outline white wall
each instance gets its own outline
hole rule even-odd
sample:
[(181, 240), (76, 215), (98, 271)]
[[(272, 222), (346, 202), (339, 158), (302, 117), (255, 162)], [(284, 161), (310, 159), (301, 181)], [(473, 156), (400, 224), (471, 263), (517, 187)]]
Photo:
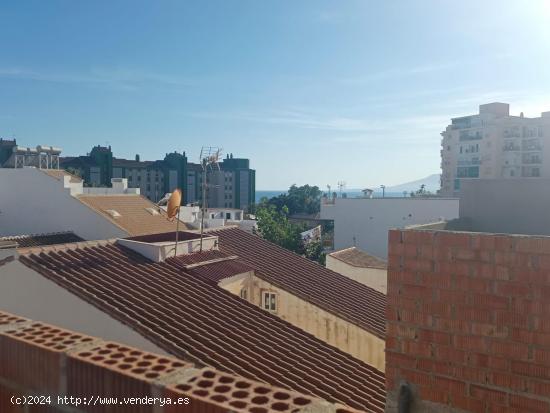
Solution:
[(45, 233), (71, 230), (84, 239), (91, 240), (126, 237), (128, 234), (105, 218), (70, 195), (70, 190), (63, 187), (63, 182), (56, 179), (35, 168), (14, 169), (0, 168), (0, 236)]
[(411, 225), (428, 223), (438, 221), (442, 218), (446, 220), (458, 218), (459, 201), (455, 198), (377, 198), (370, 199), (366, 198), (337, 198), (334, 204), (321, 204), (321, 219), (334, 220), (334, 248), (338, 250), (353, 246), (357, 247), (373, 255), (386, 258), (387, 254), (388, 230), (392, 228), (399, 228)]
[(64, 289), (18, 261), (13, 261), (0, 267), (0, 309), (18, 315), (97, 337), (122, 343), (155, 353), (168, 354), (163, 350), (136, 332), (110, 316)]

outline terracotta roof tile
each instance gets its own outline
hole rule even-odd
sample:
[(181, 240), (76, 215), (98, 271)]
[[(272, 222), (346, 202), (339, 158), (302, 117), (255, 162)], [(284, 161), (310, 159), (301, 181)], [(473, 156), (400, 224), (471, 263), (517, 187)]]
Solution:
[(356, 267), (366, 268), (370, 268), (387, 269), (387, 261), (375, 256), (369, 254), (355, 247), (352, 247), (336, 251), (330, 254), (330, 256), (343, 262)]
[(83, 241), (83, 239), (70, 231), (65, 232), (60, 232), (40, 234), (22, 235), (14, 236), (0, 237), (0, 242), (9, 241), (17, 244), (17, 248), (24, 248), (49, 245), (70, 243)]
[(153, 263), (140, 255), (117, 244), (111, 244), (64, 250), (55, 250), (19, 256), (20, 261), (134, 329), (166, 351), (180, 358), (242, 376), (371, 412), (383, 412), (385, 403), (385, 378), (384, 373), (321, 341), (275, 316), (194, 275), (189, 275), (173, 262)]
[(217, 235), (219, 239), (219, 247), (222, 252), (239, 256), (239, 259), (255, 268), (257, 276), (310, 302), (372, 333), (381, 338), (385, 338), (385, 316), (386, 296), (379, 292), (369, 287), (328, 269), (318, 264), (267, 241), (258, 236), (247, 233), (237, 228), (226, 228), (207, 232), (211, 235)]
[[(176, 222), (171, 222), (166, 219), (166, 213), (158, 208), (151, 202), (145, 198), (139, 195), (134, 195), (127, 194), (123, 195), (81, 195), (77, 198), (83, 203), (96, 211), (125, 231), (131, 236), (151, 234), (176, 230)], [(153, 215), (146, 208), (152, 208), (160, 213)], [(115, 211), (121, 216), (113, 217), (108, 211)], [(180, 222), (179, 228), (182, 230), (186, 229), (185, 225)]]
[(169, 262), (179, 266), (185, 271), (190, 274), (212, 282), (217, 283), (226, 278), (254, 270), (252, 267), (238, 260), (237, 256), (229, 256), (217, 250), (208, 251), (175, 257), (167, 260)]
[(62, 169), (41, 169), (41, 171), (54, 178), (58, 180), (63, 180), (64, 175), (65, 176), (69, 176), (71, 177), (70, 182), (73, 183), (77, 183), (82, 182), (81, 178), (66, 171)]

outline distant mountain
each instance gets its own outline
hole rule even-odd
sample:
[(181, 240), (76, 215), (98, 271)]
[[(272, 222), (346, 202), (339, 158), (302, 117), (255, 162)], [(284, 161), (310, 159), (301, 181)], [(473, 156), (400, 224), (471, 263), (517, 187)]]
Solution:
[(401, 192), (405, 191), (409, 192), (418, 190), (423, 183), (426, 189), (427, 190), (434, 193), (440, 188), (440, 174), (433, 174), (421, 179), (389, 187), (385, 188), (387, 192)]

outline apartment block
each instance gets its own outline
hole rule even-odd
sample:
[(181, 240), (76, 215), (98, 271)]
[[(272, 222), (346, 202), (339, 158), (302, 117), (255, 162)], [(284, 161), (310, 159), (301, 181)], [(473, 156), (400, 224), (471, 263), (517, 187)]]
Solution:
[[(202, 200), (203, 169), (201, 165), (189, 162), (186, 153), (167, 153), (163, 160), (149, 161), (142, 161), (138, 154), (131, 160), (114, 157), (111, 147), (95, 146), (87, 156), (69, 157), (61, 158), (60, 166), (82, 177), (87, 186), (109, 186), (112, 178), (126, 178), (130, 188), (140, 188), (141, 193), (154, 202), (158, 202), (166, 193), (170, 193), (176, 188), (183, 189), (184, 204), (198, 202)], [(255, 201), (255, 170), (250, 169), (249, 159), (235, 158), (229, 153), (226, 158), (219, 162), (219, 168), (213, 168), (207, 172), (207, 206), (214, 208), (234, 208), (247, 210)]]
[(479, 114), (454, 118), (441, 135), (441, 196), (457, 196), (461, 188), (461, 182), (468, 178), (483, 178), (487, 179), (504, 178), (509, 179), (550, 177), (550, 112), (543, 112), (539, 118), (525, 118), (522, 113), (518, 116), (510, 115), (509, 104), (496, 102), (479, 106)]

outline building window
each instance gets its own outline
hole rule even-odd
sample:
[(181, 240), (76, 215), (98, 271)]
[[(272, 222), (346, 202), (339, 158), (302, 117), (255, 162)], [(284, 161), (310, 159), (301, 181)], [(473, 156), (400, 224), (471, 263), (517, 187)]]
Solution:
[(246, 288), (242, 288), (240, 292), (240, 297), (245, 300), (247, 300), (247, 290)]
[(264, 291), (262, 294), (262, 308), (269, 311), (277, 311), (277, 294), (273, 292)]

